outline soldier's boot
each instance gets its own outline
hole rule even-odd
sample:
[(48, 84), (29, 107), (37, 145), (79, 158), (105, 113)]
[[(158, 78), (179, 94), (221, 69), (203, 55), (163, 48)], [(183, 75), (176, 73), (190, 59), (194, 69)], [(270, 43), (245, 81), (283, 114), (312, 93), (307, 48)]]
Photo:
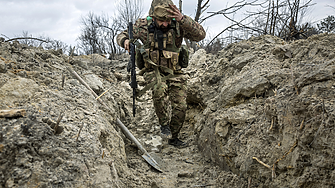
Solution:
[(186, 143), (182, 141), (177, 138), (173, 138), (168, 140), (168, 144), (176, 147), (182, 148), (187, 146), (187, 144)]
[(162, 126), (160, 127), (161, 131), (161, 134), (162, 138), (171, 138), (171, 133), (169, 125), (165, 125), (167, 126)]

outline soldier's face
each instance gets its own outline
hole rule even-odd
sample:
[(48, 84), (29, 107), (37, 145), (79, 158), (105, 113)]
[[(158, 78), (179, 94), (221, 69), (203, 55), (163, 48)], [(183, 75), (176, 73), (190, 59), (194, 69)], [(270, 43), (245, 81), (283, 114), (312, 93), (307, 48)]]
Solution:
[(170, 27), (171, 21), (172, 20), (164, 20), (154, 19), (154, 20), (160, 29), (168, 29)]

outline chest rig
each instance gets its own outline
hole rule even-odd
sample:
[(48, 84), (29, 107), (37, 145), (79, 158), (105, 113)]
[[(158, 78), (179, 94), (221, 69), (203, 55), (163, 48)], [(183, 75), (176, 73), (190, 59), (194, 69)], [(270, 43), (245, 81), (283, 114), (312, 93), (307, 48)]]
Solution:
[(148, 25), (148, 33), (147, 40), (144, 46), (144, 48), (149, 56), (151, 63), (145, 62), (145, 67), (150, 70), (154, 65), (151, 64), (153, 63), (157, 66), (161, 67), (161, 71), (166, 72), (171, 72), (166, 70), (166, 68), (171, 69), (169, 70), (176, 71), (181, 70), (181, 66), (178, 64), (179, 56), (180, 49), (176, 46), (175, 39), (178, 36), (180, 36), (179, 26), (175, 20), (172, 19), (170, 29), (165, 33), (164, 33), (156, 27), (151, 17), (147, 17)]
[(180, 49), (176, 46), (175, 41), (175, 37), (180, 37), (180, 33), (179, 26), (175, 20), (172, 20), (170, 30), (165, 33), (159, 31), (154, 24), (151, 17), (147, 17), (148, 25), (147, 23), (148, 29), (147, 40), (143, 46), (139, 50), (139, 54), (144, 58), (138, 58), (144, 60), (144, 69), (140, 68), (146, 71), (150, 70), (154, 70), (155, 75), (156, 79), (155, 81), (147, 84), (143, 89), (138, 91), (137, 96), (139, 97), (143, 95), (146, 91), (154, 87), (159, 88), (162, 82), (167, 80), (178, 76), (173, 73), (179, 73), (182, 67), (178, 63), (179, 59), (179, 55)]

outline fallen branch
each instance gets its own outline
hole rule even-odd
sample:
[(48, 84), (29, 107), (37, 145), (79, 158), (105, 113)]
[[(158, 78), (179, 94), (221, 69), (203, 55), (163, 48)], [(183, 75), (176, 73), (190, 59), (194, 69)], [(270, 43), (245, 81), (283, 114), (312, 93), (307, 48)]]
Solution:
[(276, 178), (275, 167), (278, 162), (284, 159), (287, 155), (291, 153), (296, 146), (297, 146), (298, 140), (296, 140), (292, 147), (291, 146), (290, 150), (285, 153), (280, 159), (276, 160), (275, 164), (274, 162), (272, 166), (272, 167), (269, 165), (259, 160), (258, 158), (254, 157), (252, 158), (258, 161), (259, 163), (268, 168), (272, 171), (272, 180)]
[(276, 164), (283, 159), (290, 153), (291, 153), (296, 146), (297, 146), (298, 140), (296, 140), (292, 147), (291, 147), (289, 151), (288, 151), (279, 159), (274, 163), (272, 169), (271, 168), (272, 172), (272, 179), (276, 178), (275, 169)]
[(291, 153), (296, 146), (297, 146), (298, 140), (295, 141), (295, 142), (288, 152), (285, 153), (284, 156), (283, 156), (274, 163), (275, 164), (276, 164), (283, 159), (290, 153)]
[(109, 91), (112, 87), (109, 88), (109, 89), (104, 92), (98, 97), (95, 99), (98, 100), (100, 98)]
[(215, 184), (207, 184), (203, 185), (195, 185), (192, 187), (202, 187), (215, 186)]
[(11, 110), (0, 110), (0, 118), (6, 118), (4, 117), (8, 118), (17, 117), (21, 117), (26, 115), (26, 110), (24, 109), (13, 109)]
[(14, 38), (4, 41), (7, 42), (8, 42), (16, 40), (21, 40), (25, 39), (36, 40), (47, 43), (49, 42), (38, 38), (30, 37), (17, 37), (19, 38)]
[(271, 167), (258, 159), (259, 158), (253, 157), (253, 159), (257, 160), (259, 163), (268, 168), (271, 169)]

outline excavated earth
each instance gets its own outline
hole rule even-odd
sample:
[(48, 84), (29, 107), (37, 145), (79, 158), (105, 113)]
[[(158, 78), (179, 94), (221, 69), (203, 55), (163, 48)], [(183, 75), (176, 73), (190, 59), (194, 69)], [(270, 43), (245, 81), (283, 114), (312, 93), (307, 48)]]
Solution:
[[(199, 50), (191, 54), (189, 67), (183, 71), (189, 74), (188, 91), (188, 108), (186, 121), (179, 137), (187, 143), (189, 147), (179, 149), (169, 145), (160, 136), (159, 124), (152, 107), (151, 92), (147, 92), (136, 104), (136, 117), (132, 117), (132, 90), (129, 85), (129, 74), (125, 70), (130, 57), (126, 54), (120, 55), (117, 60), (109, 60), (99, 55), (80, 56), (70, 57), (58, 51), (26, 46), (17, 42), (0, 42), (0, 110), (21, 109), (27, 110), (23, 117), (0, 118), (0, 187), (16, 188), (41, 187), (141, 187), (157, 188), (180, 187), (225, 187), (229, 188), (252, 187), (319, 187), (326, 188), (335, 187), (335, 132), (334, 128), (335, 114), (335, 34), (319, 34), (306, 39), (290, 42), (268, 35), (257, 37), (229, 45), (216, 55), (206, 54), (204, 50)], [(116, 123), (116, 119), (120, 119), (147, 150), (154, 153), (163, 172), (159, 172), (148, 164), (142, 157), (136, 145), (126, 138)], [(93, 90), (100, 98), (109, 108), (102, 106), (87, 88), (76, 79), (68, 68), (72, 68)], [(139, 83), (143, 85), (143, 78), (138, 75)]]

